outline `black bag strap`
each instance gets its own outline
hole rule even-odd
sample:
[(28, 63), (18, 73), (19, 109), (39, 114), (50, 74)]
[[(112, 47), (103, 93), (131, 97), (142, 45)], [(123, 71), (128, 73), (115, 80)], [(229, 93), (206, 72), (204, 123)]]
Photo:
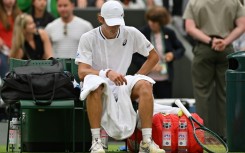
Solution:
[(28, 59), (23, 65), (23, 66), (27, 66), (31, 63), (31, 59)]
[(55, 86), (58, 75), (59, 74), (54, 73), (53, 77), (54, 76), (53, 90), (52, 95), (50, 99), (51, 100), (43, 101), (43, 100), (41, 101), (36, 99), (33, 88), (32, 83), (32, 77), (31, 73), (29, 76), (28, 74), (28, 83), (30, 87), (32, 94), (33, 99), (35, 104), (40, 106), (44, 106), (51, 105), (52, 102), (54, 97), (55, 91)]

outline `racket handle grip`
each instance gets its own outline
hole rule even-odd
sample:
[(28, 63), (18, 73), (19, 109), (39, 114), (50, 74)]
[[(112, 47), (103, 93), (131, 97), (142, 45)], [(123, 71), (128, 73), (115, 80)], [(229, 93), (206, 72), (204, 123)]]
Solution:
[(175, 103), (184, 113), (187, 117), (190, 117), (192, 115), (190, 113), (181, 102), (178, 98), (175, 102)]

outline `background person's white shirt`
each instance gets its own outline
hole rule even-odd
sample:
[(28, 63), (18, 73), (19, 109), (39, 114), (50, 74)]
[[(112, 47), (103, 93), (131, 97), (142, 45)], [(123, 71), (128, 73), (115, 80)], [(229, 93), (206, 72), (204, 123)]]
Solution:
[(153, 46), (145, 37), (140, 31), (133, 27), (124, 26), (120, 26), (119, 32), (118, 33), (117, 38), (113, 39), (106, 39), (101, 30), (101, 27), (98, 27), (82, 35), (79, 43), (76, 60), (75, 61), (76, 63), (81, 62), (92, 66), (92, 68), (96, 70), (107, 69), (111, 69), (121, 74), (125, 75), (131, 63), (133, 53), (137, 52), (144, 56), (148, 56), (150, 51), (154, 48)]
[[(76, 56), (77, 46), (78, 46), (81, 35), (87, 32), (93, 28), (90, 22), (87, 21), (78, 17), (74, 16), (73, 20), (67, 24), (65, 28), (65, 23), (63, 22), (61, 18), (59, 18), (48, 24), (46, 28), (45, 29), (47, 32), (50, 38), (53, 48), (54, 57), (57, 58), (75, 58)], [(66, 36), (64, 33), (66, 30)]]

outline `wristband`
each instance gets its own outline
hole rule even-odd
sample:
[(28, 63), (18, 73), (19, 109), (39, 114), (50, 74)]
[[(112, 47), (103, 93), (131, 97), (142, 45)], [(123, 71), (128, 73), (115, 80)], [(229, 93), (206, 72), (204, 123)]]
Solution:
[(106, 69), (104, 70), (100, 70), (99, 72), (99, 76), (103, 78), (107, 78), (107, 72), (111, 70), (110, 69)]
[(109, 78), (109, 76), (108, 75), (111, 70), (109, 69), (106, 73), (106, 77)]

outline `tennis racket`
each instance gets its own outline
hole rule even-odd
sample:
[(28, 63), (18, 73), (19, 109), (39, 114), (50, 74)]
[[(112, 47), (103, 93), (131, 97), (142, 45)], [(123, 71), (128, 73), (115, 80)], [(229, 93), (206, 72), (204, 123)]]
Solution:
[[(184, 106), (181, 102), (180, 100), (176, 100), (175, 103), (184, 113), (189, 119), (191, 121), (193, 129), (193, 133), (195, 138), (198, 143), (206, 152), (211, 153), (227, 153), (228, 151), (228, 147), (226, 143), (214, 132), (210, 130), (201, 124), (194, 118), (192, 116), (190, 113)], [(197, 127), (194, 126), (195, 122), (196, 123)]]

